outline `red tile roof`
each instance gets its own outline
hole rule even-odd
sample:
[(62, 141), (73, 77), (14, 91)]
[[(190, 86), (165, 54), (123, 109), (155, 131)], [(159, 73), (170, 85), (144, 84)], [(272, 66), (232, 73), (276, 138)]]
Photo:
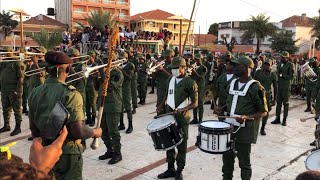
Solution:
[(301, 26), (305, 26), (309, 27), (313, 26), (313, 23), (312, 18), (305, 16), (299, 16), (295, 15), (293, 16), (292, 16), (288, 18), (281, 21), (283, 23), (283, 27), (290, 27)]
[(133, 21), (146, 19), (146, 20), (150, 19), (155, 20), (166, 20), (170, 17), (175, 15), (174, 14), (158, 9), (150, 11), (149, 11), (137, 14), (130, 17), (130, 20)]
[[(64, 26), (65, 28), (65, 24), (62, 23), (56, 20), (41, 14), (40, 14), (37, 16), (33, 17), (28, 20), (23, 22), (23, 24), (41, 25), (60, 26)], [(42, 15), (42, 19), (41, 17)]]
[[(196, 45), (201, 45), (199, 46), (203, 45), (214, 44), (214, 43), (217, 39), (217, 36), (210, 34), (194, 34), (194, 44)], [(199, 44), (198, 43), (199, 41)]]

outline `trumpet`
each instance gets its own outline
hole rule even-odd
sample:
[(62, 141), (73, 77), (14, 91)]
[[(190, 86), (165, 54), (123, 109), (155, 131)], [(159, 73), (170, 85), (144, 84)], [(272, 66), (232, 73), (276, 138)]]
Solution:
[[(42, 71), (46, 68), (44, 67), (41, 68), (35, 69), (34, 70), (30, 70), (25, 72), (25, 76), (29, 76), (27, 77), (34, 75), (43, 73), (40, 71)], [(38, 72), (35, 72), (36, 71)]]
[(160, 63), (156, 63), (156, 65), (153, 65), (153, 63), (151, 63), (148, 69), (147, 73), (150, 75), (155, 72), (157, 71), (155, 70), (159, 67), (164, 65), (165, 64), (165, 60), (162, 61), (158, 62)]
[(30, 52), (26, 52), (27, 55), (33, 55), (44, 56), (46, 54), (42, 53), (38, 53)]
[(191, 75), (193, 70), (195, 69), (197, 64), (196, 63), (192, 64), (187, 70), (187, 72), (190, 76)]
[[(77, 74), (83, 74), (82, 76), (71, 80), (65, 83), (68, 84), (72, 82), (85, 78), (87, 78), (91, 75), (96, 73), (99, 71), (95, 71), (101, 68), (103, 68), (107, 66), (109, 64), (104, 64), (102, 65), (92, 67), (88, 67), (85, 65), (82, 66), (82, 71), (78, 72), (75, 73), (68, 76), (69, 77), (71, 77)], [(124, 63), (125, 60), (126, 62), (126, 59), (122, 59), (112, 62), (112, 68), (114, 68), (119, 66)]]
[(74, 57), (70, 58), (73, 60), (76, 59), (85, 58), (89, 58), (91, 56), (87, 55), (81, 55), (83, 56)]

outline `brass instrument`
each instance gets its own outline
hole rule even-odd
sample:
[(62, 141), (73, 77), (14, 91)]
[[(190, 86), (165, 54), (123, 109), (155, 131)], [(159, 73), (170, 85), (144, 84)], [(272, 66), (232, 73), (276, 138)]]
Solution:
[(193, 70), (196, 68), (197, 64), (195, 63), (191, 65), (187, 70), (187, 74), (191, 75)]
[(30, 52), (26, 52), (27, 55), (33, 55), (44, 56), (46, 54), (42, 53), (38, 53)]
[(164, 60), (162, 61), (161, 61), (157, 63), (154, 65), (152, 64), (154, 63), (151, 63), (147, 71), (148, 74), (150, 75), (155, 72), (157, 71), (155, 70), (159, 67), (164, 65), (165, 64), (165, 60)]
[[(40, 71), (42, 71), (46, 68), (44, 67), (41, 68), (35, 69), (34, 70), (30, 70), (25, 72), (25, 76), (29, 76), (27, 77), (34, 75), (43, 73)], [(38, 72), (35, 72), (36, 71)]]
[(205, 102), (208, 101), (214, 100), (214, 99), (217, 95), (217, 91), (215, 87), (209, 86), (207, 86), (204, 91), (203, 94), (203, 98)]
[(215, 75), (214, 70), (214, 62), (212, 62), (211, 69), (210, 70), (209, 81), (212, 81)]
[(305, 77), (306, 77), (312, 82), (318, 81), (317, 80), (317, 75), (309, 65), (309, 62), (305, 63), (302, 67), (302, 71)]
[[(82, 71), (74, 73), (75, 74), (68, 75), (68, 77), (70, 77), (74, 76), (78, 74), (82, 74), (82, 76), (71, 80), (65, 83), (67, 83), (67, 84), (84, 78), (88, 78), (91, 75), (97, 73), (96, 69), (97, 71), (98, 69), (106, 67), (109, 64), (105, 64), (101, 65), (92, 67), (88, 67), (85, 65), (82, 66)], [(112, 62), (112, 68), (116, 68), (122, 64), (127, 60), (125, 59), (122, 59)]]

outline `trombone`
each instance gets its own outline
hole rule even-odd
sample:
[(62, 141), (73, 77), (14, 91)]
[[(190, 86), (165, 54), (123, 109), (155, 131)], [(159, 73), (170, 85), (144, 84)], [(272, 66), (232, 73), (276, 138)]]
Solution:
[[(155, 65), (153, 66), (149, 66), (149, 68), (147, 72), (147, 74), (151, 75), (153, 73), (157, 71), (155, 70), (159, 67), (164, 65), (165, 64), (165, 60), (161, 61)], [(151, 63), (150, 65), (152, 65)]]
[[(68, 84), (75, 81), (85, 78), (87, 78), (91, 75), (96, 73), (99, 71), (95, 71), (101, 68), (103, 68), (107, 66), (109, 64), (104, 64), (102, 65), (92, 67), (88, 67), (85, 65), (82, 66), (82, 71), (74, 73), (75, 74), (68, 75), (68, 77), (71, 77), (76, 75), (77, 74), (81, 74), (82, 72), (83, 76), (73, 79), (65, 83)], [(112, 62), (112, 68), (117, 67), (124, 63), (127, 60), (125, 59), (122, 59)]]
[[(46, 68), (44, 67), (36, 69), (33, 70), (30, 70), (25, 72), (25, 76), (30, 76), (42, 73), (41, 71), (42, 71)], [(39, 72), (34, 72), (37, 71)]]
[[(8, 62), (12, 62), (25, 61), (29, 61), (32, 59), (21, 56), (13, 56), (11, 57), (0, 57), (0, 63)], [(14, 59), (14, 60), (7, 60), (4, 59)], [(18, 58), (20, 59), (15, 59), (13, 58)], [(5, 60), (6, 61), (2, 61), (4, 60)]]
[(33, 55), (44, 56), (46, 54), (42, 53), (38, 53), (30, 52), (26, 52), (27, 55)]

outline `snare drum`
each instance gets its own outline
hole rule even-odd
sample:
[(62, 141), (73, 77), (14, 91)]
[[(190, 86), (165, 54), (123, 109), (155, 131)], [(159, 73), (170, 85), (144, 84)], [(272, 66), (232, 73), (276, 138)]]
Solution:
[(305, 162), (306, 169), (311, 170), (319, 171), (320, 169), (320, 150), (315, 150), (317, 151), (312, 152), (307, 158)]
[(166, 151), (172, 149), (181, 143), (183, 140), (182, 136), (178, 128), (177, 129), (177, 124), (175, 119), (173, 115), (166, 115), (153, 120), (148, 126), (147, 128), (148, 132), (152, 139), (156, 150), (162, 150)]
[(199, 133), (197, 137), (197, 142), (196, 144), (199, 148), (202, 151), (213, 154), (222, 154), (231, 150), (232, 150), (231, 133), (232, 135), (233, 130), (233, 126), (225, 122), (223, 122), (216, 120), (208, 120), (210, 121), (205, 121), (200, 124), (199, 123), (198, 129)]

